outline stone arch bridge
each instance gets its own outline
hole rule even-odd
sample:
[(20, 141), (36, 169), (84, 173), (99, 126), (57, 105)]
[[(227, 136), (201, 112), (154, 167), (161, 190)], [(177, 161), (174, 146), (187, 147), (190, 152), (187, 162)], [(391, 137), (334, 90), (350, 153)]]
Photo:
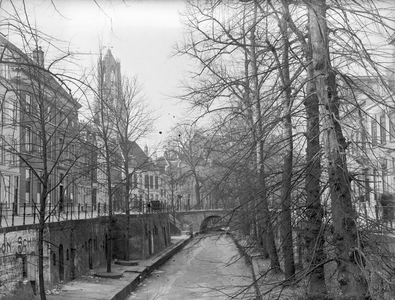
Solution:
[[(175, 212), (176, 222), (175, 226), (182, 230), (190, 230), (191, 225), (194, 232), (203, 232), (207, 230), (214, 229), (218, 229), (224, 227), (229, 227), (230, 220), (232, 215), (232, 210), (216, 209), (211, 210), (197, 210), (183, 211)], [(172, 215), (170, 217), (172, 223), (174, 218)]]

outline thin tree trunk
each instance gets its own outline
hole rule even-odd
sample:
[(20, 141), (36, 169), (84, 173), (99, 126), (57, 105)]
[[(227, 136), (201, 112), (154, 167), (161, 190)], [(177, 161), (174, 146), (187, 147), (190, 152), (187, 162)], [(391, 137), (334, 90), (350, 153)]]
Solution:
[(44, 239), (45, 217), (45, 205), (47, 189), (46, 185), (44, 185), (41, 198), (40, 199), (39, 223), (38, 238), (38, 265), (39, 279), (40, 299), (42, 300), (46, 300), (45, 288), (44, 277)]
[(252, 92), (253, 98), (253, 104), (255, 115), (255, 131), (256, 135), (255, 139), (256, 145), (256, 153), (258, 177), (259, 181), (258, 180), (259, 193), (260, 197), (259, 199), (262, 209), (263, 227), (266, 230), (264, 238), (266, 241), (266, 250), (270, 258), (271, 264), (271, 269), (277, 272), (280, 270), (280, 266), (275, 241), (273, 229), (273, 225), (271, 221), (271, 217), (267, 200), (266, 185), (264, 166), (263, 143), (263, 125), (259, 92), (258, 69), (256, 53), (256, 38), (255, 34), (257, 18), (257, 4), (254, 0), (254, 10), (253, 23), (250, 32), (250, 42), (251, 44), (249, 56), (251, 63)]
[(125, 160), (125, 169), (126, 173), (125, 190), (125, 207), (126, 213), (125, 211), (126, 217), (126, 239), (125, 244), (126, 242), (125, 249), (125, 260), (128, 261), (130, 256), (129, 254), (130, 250), (129, 238), (130, 234), (130, 206), (129, 202), (130, 182), (129, 174), (128, 167), (129, 169), (128, 157), (129, 153), (126, 153), (126, 157), (124, 154)]
[(111, 273), (112, 269), (111, 270), (112, 254), (112, 214), (113, 216), (112, 207), (112, 186), (111, 171), (110, 152), (108, 142), (109, 144), (108, 138), (104, 139), (106, 158), (105, 156), (106, 162), (107, 182), (108, 192), (108, 207), (109, 211), (108, 218), (108, 228), (107, 247), (106, 268), (108, 273)]
[(289, 52), (288, 29), (288, 25), (287, 21), (289, 14), (288, 3), (283, 3), (284, 12), (280, 25), (283, 44), (282, 55), (282, 64), (278, 66), (283, 87), (283, 91), (282, 91), (284, 100), (283, 105), (283, 119), (284, 117), (283, 126), (284, 154), (284, 159), (282, 177), (281, 204), (282, 208), (281, 221), (281, 227), (282, 246), (284, 257), (284, 269), (285, 281), (289, 283), (294, 278), (295, 272), (295, 266), (293, 248), (292, 221), (291, 208), (292, 201), (291, 197), (292, 185), (293, 161), (293, 143), (292, 124), (291, 111), (292, 107), (291, 92), (291, 85), (289, 65)]
[(265, 230), (264, 239), (266, 243), (266, 250), (269, 256), (270, 260), (270, 268), (275, 272), (279, 272), (281, 269), (276, 246), (275, 241), (274, 231), (270, 212), (267, 199), (267, 189), (266, 185), (265, 172), (263, 160), (263, 143), (261, 140), (259, 143), (260, 151), (259, 155), (261, 160), (258, 166), (259, 166), (258, 176), (261, 190), (260, 191), (260, 202), (262, 207), (263, 227)]
[(323, 141), (328, 165), (329, 186), (331, 199), (334, 234), (334, 241), (339, 285), (343, 296), (358, 299), (362, 299), (367, 293), (367, 284), (361, 268), (363, 263), (358, 242), (358, 234), (355, 220), (356, 216), (353, 210), (350, 191), (350, 177), (347, 169), (346, 154), (346, 144), (339, 121), (339, 102), (336, 92), (336, 82), (335, 75), (331, 68), (329, 53), (327, 24), (326, 19), (326, 0), (311, 0), (309, 4), (309, 22), (311, 38), (314, 75), (320, 108)]

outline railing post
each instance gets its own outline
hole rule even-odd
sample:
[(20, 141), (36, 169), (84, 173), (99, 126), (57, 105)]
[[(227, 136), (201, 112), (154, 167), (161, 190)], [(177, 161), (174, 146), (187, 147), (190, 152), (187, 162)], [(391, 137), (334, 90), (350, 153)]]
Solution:
[(15, 203), (12, 203), (12, 226), (14, 226), (14, 222), (15, 210)]
[(23, 225), (25, 225), (26, 213), (26, 201), (23, 205)]

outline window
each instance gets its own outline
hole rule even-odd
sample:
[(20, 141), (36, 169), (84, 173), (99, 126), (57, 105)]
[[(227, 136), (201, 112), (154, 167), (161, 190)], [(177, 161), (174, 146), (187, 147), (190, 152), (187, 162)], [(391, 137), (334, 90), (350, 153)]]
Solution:
[(145, 188), (149, 188), (149, 176), (147, 175), (144, 176), (145, 180)]
[(385, 114), (382, 114), (380, 117), (380, 140), (381, 144), (386, 144), (386, 119)]
[(155, 176), (155, 189), (158, 189), (158, 176)]
[(394, 111), (390, 113), (389, 118), (389, 129), (390, 141), (394, 141), (395, 139), (395, 111)]
[(25, 151), (27, 152), (31, 151), (31, 147), (32, 139), (31, 141), (32, 131), (30, 127), (26, 127), (25, 130)]
[(16, 139), (13, 139), (12, 142), (12, 146), (13, 148), (11, 154), (11, 159), (10, 163), (13, 165), (16, 165), (17, 163), (17, 143)]
[(27, 93), (25, 97), (26, 111), (27, 113), (31, 113), (31, 96), (28, 94)]
[(0, 63), (0, 76), (5, 78), (8, 79), (10, 78), (10, 71), (9, 64), (7, 63)]
[(377, 145), (377, 125), (376, 120), (373, 120), (371, 123), (371, 137), (372, 145), (375, 146)]
[(64, 144), (64, 140), (61, 136), (59, 139), (58, 152), (59, 150), (59, 158), (61, 158), (65, 155), (62, 153), (64, 150), (63, 148)]
[(4, 148), (5, 144), (4, 141), (4, 137), (2, 136), (0, 136), (0, 163), (4, 163), (5, 161), (5, 152), (6, 152)]
[(3, 120), (4, 124), (8, 124), (12, 122), (12, 117), (14, 113), (13, 110), (14, 112), (13, 106), (13, 102), (10, 102), (10, 99), (8, 99), (4, 101), (3, 116)]
[(133, 179), (134, 180), (133, 183), (133, 188), (137, 188), (137, 174), (134, 174)]
[(154, 187), (153, 180), (154, 182), (153, 177), (154, 176), (150, 176), (150, 188), (153, 188)]
[(384, 192), (386, 192), (388, 191), (387, 176), (387, 159), (383, 159), (381, 164), (382, 170), (382, 187)]
[(26, 169), (25, 172), (25, 197), (26, 203), (30, 203), (30, 198), (31, 180), (31, 174), (30, 169)]
[(46, 121), (49, 122), (51, 122), (51, 107), (47, 107)]
[(12, 119), (14, 123), (18, 122), (18, 104), (16, 101), (13, 103), (12, 118)]
[(37, 152), (38, 154), (42, 154), (42, 136), (41, 131), (38, 131), (36, 137), (36, 142)]

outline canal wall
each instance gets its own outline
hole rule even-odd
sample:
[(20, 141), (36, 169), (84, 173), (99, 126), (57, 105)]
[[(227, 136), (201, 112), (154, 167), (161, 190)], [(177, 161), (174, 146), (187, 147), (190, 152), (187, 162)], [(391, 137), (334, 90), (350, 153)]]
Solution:
[(122, 289), (113, 297), (109, 300), (123, 300), (127, 298), (137, 287), (142, 281), (150, 275), (153, 271), (157, 269), (173, 256), (184, 248), (184, 246), (191, 240), (191, 236), (190, 238), (181, 240), (180, 242), (173, 244), (163, 251), (158, 256), (152, 258), (150, 263), (140, 271), (140, 275), (136, 277), (127, 285)]
[[(44, 233), (44, 278), (46, 288), (50, 289), (60, 282), (66, 282), (88, 273), (93, 269), (101, 265), (106, 264), (107, 242), (109, 235), (108, 231), (109, 225), (107, 217), (98, 217), (93, 219), (81, 220), (74, 220), (46, 223)], [(21, 284), (32, 285), (35, 290), (38, 286), (38, 224), (31, 224), (11, 227), (0, 228), (0, 296), (7, 291), (13, 290), (17, 286)], [(113, 220), (113, 259), (125, 259), (127, 248), (126, 236), (129, 227), (129, 259), (144, 259), (156, 254), (170, 244), (170, 224), (166, 214), (155, 213), (157, 214), (131, 215), (128, 227), (125, 215), (115, 216)]]

